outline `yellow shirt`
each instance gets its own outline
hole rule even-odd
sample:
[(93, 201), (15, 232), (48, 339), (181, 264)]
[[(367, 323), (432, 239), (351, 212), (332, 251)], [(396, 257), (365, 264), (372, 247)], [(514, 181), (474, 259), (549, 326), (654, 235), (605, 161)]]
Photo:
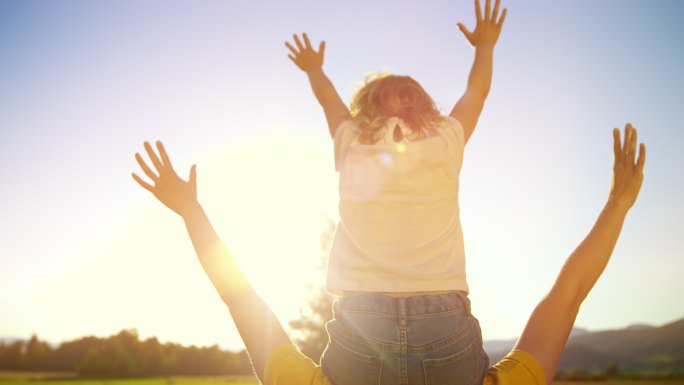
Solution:
[[(265, 371), (265, 385), (332, 385), (323, 373), (322, 368), (300, 352), (292, 344), (284, 344), (274, 350), (268, 360)], [(541, 367), (534, 357), (528, 353), (520, 350), (514, 350), (487, 371), (483, 384), (488, 385), (546, 385), (546, 380)]]

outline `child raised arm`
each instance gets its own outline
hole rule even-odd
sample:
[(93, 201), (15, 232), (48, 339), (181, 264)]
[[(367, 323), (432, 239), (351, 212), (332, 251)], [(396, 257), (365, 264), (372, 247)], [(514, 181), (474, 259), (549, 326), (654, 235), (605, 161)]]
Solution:
[(324, 111), (328, 125), (330, 135), (334, 138), (336, 130), (340, 123), (350, 118), (350, 111), (341, 99), (329, 78), (327, 77), (322, 68), (324, 60), (325, 42), (320, 43), (318, 52), (314, 51), (306, 32), (302, 36), (304, 42), (303, 44), (297, 35), (293, 35), (293, 37), (296, 48), (288, 42), (284, 43), (291, 52), (288, 56), (300, 69), (306, 73), (309, 79), (313, 92)]
[(491, 8), (491, 0), (486, 0), (485, 11), (483, 16), (479, 0), (475, 0), (476, 18), (476, 27), (471, 33), (462, 23), (458, 23), (459, 28), (473, 47), (475, 47), (475, 57), (468, 81), (466, 91), (451, 111), (450, 116), (456, 118), (463, 127), (466, 141), (470, 138), (475, 128), (491, 86), (493, 67), (493, 55), (494, 47), (500, 35), (501, 29), (506, 17), (507, 10), (505, 7), (499, 17), (500, 0), (496, 0), (493, 10)]

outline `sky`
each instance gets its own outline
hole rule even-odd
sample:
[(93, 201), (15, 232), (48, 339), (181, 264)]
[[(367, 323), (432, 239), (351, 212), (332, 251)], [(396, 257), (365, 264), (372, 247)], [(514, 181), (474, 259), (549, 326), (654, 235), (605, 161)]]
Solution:
[[(4, 1), (0, 2), (0, 336), (28, 338), (32, 334), (55, 343), (88, 335), (107, 336), (126, 328), (136, 328), (141, 336), (188, 344), (243, 348), (227, 311), (200, 268), (180, 218), (160, 204), (129, 177), (139, 169), (133, 157), (145, 140), (162, 140), (181, 176), (197, 163), (199, 198), (222, 238), (234, 252), (256, 288), (284, 323), (296, 316), (311, 284), (321, 283), (319, 237), (337, 216), (337, 177), (325, 120), (304, 74), (289, 61), (284, 43), (295, 33), (307, 32), (314, 43), (327, 41), (324, 69), (347, 102), (369, 72), (386, 70), (416, 78), (446, 114), (463, 93), (474, 52), (456, 27), (458, 21), (474, 26), (474, 7), (472, 1), (330, 1), (310, 0), (243, 2), (221, 1)], [(684, 3), (677, 1), (616, 0), (502, 1), (509, 13), (496, 49), (492, 89), (477, 128), (466, 149), (460, 183), (461, 220), (464, 229), (470, 297), (485, 339), (517, 338), (535, 304), (550, 287), (565, 258), (588, 232), (608, 196), (612, 163), (612, 128), (633, 122), (648, 150), (643, 189), (628, 217), (609, 266), (583, 306), (575, 325), (593, 330), (619, 328), (638, 323), (662, 325), (684, 317), (684, 177), (684, 132), (680, 118), (684, 104), (684, 25), (680, 21)]]

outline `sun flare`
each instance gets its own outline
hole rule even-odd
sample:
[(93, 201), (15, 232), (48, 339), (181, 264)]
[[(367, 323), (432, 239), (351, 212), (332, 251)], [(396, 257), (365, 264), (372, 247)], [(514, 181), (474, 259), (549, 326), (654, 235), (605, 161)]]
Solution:
[(309, 292), (309, 286), (322, 282), (320, 237), (336, 214), (337, 182), (331, 151), (327, 154), (325, 145), (295, 138), (281, 137), (264, 140), (256, 140), (221, 152), (207, 162), (204, 178), (200, 178), (200, 199), (204, 204), (220, 235), (235, 255), (256, 289), (282, 318), (290, 318), (296, 315), (300, 306)]

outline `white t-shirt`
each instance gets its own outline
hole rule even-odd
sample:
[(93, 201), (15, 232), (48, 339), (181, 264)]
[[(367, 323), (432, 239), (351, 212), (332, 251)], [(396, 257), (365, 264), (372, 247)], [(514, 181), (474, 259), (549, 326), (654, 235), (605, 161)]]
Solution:
[[(411, 132), (400, 118), (389, 118), (384, 130), (383, 139), (373, 145), (358, 143), (359, 129), (352, 120), (345, 121), (338, 128), (334, 137), (336, 167), (340, 176), (339, 193), (340, 197), (339, 210), (340, 218), (329, 256), (326, 288), (330, 293), (340, 294), (345, 291), (388, 292), (411, 292), (453, 290), (468, 291), (465, 273), (465, 259), (462, 231), (459, 218), (458, 188), (465, 141), (462, 125), (455, 119), (447, 117), (434, 134), (417, 140), (405, 139)], [(393, 138), (395, 126), (402, 130), (403, 139), (396, 143)]]

